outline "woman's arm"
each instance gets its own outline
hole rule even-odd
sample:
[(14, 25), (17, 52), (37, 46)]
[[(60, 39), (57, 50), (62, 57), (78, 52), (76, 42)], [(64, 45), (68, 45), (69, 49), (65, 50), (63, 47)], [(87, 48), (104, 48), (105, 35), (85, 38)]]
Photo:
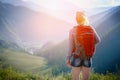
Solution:
[(94, 29), (95, 37), (95, 45), (99, 43), (101, 41), (100, 38), (95, 30)]
[(74, 40), (73, 33), (73, 29), (71, 29), (69, 33), (69, 46), (67, 58), (67, 59), (71, 60), (69, 59), (71, 58), (73, 53), (73, 49), (75, 48)]

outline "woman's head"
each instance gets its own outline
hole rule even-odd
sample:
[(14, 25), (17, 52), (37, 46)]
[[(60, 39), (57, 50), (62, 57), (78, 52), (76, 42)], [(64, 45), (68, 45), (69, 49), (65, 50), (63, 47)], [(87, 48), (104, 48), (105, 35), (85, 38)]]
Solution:
[(80, 12), (76, 12), (76, 20), (78, 25), (89, 25), (88, 19), (86, 17), (83, 11), (78, 11)]

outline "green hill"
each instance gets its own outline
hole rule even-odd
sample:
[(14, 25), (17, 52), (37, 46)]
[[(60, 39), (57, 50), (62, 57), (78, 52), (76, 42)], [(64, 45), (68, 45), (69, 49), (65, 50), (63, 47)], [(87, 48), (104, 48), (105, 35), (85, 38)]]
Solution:
[(46, 60), (44, 58), (31, 55), (30, 55), (23, 51), (19, 51), (10, 49), (0, 48), (0, 65), (1, 63), (0, 67), (4, 68), (5, 67), (11, 66), (18, 71), (23, 72), (39, 73), (45, 73), (47, 70), (47, 72), (50, 71), (50, 70), (46, 64), (47, 64)]

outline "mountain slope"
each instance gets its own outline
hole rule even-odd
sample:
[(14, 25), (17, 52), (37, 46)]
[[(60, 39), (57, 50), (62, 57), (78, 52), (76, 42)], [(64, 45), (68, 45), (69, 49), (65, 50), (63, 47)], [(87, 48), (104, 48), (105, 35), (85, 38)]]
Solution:
[[(120, 54), (119, 55), (120, 50), (119, 45), (120, 47), (120, 38), (118, 37), (120, 33), (120, 6), (115, 6), (117, 7), (113, 7), (109, 9), (105, 12), (98, 14), (97, 14), (93, 17), (96, 17), (96, 19), (99, 18), (95, 23), (92, 24), (95, 25), (96, 29), (96, 30), (100, 36), (101, 38), (101, 42), (97, 47), (96, 54), (95, 52), (95, 57), (93, 59), (93, 66), (96, 72), (103, 72), (105, 73), (107, 71), (113, 72), (116, 71), (116, 67), (120, 68), (120, 64), (119, 60)], [(100, 18), (99, 17), (99, 16), (104, 16)]]
[(66, 37), (63, 36), (65, 33), (67, 36), (66, 32), (67, 32), (70, 25), (70, 24), (66, 22), (41, 12), (37, 12), (27, 8), (26, 7), (16, 6), (13, 5), (0, 2), (0, 24), (1, 22), (0, 27), (0, 39), (9, 41), (14, 42), (21, 46), (23, 45), (23, 42), (41, 42), (42, 45), (42, 42), (47, 42), (47, 40), (54, 40), (58, 38), (59, 41), (61, 39)]

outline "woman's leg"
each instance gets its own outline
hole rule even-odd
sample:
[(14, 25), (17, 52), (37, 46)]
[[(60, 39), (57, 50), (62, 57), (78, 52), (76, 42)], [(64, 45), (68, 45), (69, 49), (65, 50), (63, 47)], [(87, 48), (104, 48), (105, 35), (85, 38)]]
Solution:
[(72, 71), (70, 72), (72, 72), (72, 76), (73, 80), (79, 80), (80, 70), (81, 72), (81, 67), (72, 67)]
[(90, 75), (90, 69), (91, 68), (87, 67), (82, 66), (82, 80), (88, 80)]

